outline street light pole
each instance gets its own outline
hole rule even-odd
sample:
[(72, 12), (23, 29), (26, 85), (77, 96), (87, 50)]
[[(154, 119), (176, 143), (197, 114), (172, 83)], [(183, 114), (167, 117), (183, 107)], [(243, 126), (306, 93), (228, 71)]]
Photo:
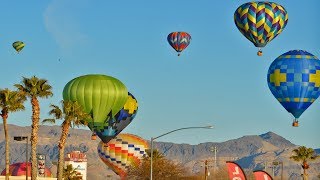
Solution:
[(28, 136), (14, 136), (14, 140), (19, 141), (27, 140), (26, 141), (26, 163), (25, 161), (26, 165), (26, 180), (28, 180)]
[(150, 180), (152, 180), (153, 174), (153, 166), (152, 168), (153, 160), (153, 143), (154, 139), (155, 138), (151, 137), (151, 153), (150, 151), (151, 155), (150, 168)]
[(154, 179), (153, 178), (153, 165), (152, 167), (153, 163), (153, 142), (154, 140), (166, 135), (177, 131), (188, 129), (193, 129), (197, 128), (198, 130), (198, 128), (207, 129), (211, 129), (214, 127), (212, 126), (202, 126), (198, 127), (188, 127), (176, 129), (163, 134), (153, 138), (152, 136), (151, 139), (151, 150), (150, 154), (151, 152), (150, 168), (150, 180)]
[(28, 180), (28, 136), (26, 136), (26, 142), (27, 140), (26, 145), (26, 180)]

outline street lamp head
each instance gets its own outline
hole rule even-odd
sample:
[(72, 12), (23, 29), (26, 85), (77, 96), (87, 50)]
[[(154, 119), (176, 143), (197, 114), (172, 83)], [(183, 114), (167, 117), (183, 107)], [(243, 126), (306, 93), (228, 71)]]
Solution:
[(209, 129), (213, 129), (213, 126), (209, 125), (210, 126), (205, 126), (205, 128)]
[(28, 136), (14, 136), (14, 140), (18, 141), (22, 141), (28, 138), (26, 137)]

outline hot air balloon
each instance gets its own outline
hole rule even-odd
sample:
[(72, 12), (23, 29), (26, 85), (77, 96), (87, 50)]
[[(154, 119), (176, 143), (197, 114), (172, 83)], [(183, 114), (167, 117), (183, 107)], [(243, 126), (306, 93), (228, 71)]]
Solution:
[(17, 41), (12, 44), (13, 47), (18, 53), (24, 48), (25, 44), (24, 43), (20, 41)]
[[(31, 177), (31, 163), (19, 162), (20, 163), (15, 163), (10, 165), (9, 168), (9, 175), (12, 176), (26, 176), (26, 169), (28, 169), (28, 174), (27, 172), (28, 177)], [(45, 168), (43, 169), (44, 173), (44, 176), (48, 177), (52, 177), (52, 176), (51, 172), (49, 168)], [(3, 176), (5, 176), (6, 172), (6, 169), (4, 169), (1, 173), (0, 175)]]
[(75, 78), (66, 84), (63, 90), (63, 99), (66, 100), (76, 101), (83, 107), (85, 111), (91, 115), (92, 119), (88, 120), (88, 126), (94, 134), (98, 132), (102, 141), (107, 142), (115, 136), (117, 132), (113, 128), (115, 122), (114, 119), (115, 115), (122, 109), (126, 102), (128, 98), (128, 92), (126, 86), (122, 82), (115, 78), (110, 76), (95, 74), (89, 74), (91, 75), (86, 75)]
[(281, 55), (273, 61), (269, 68), (267, 77), (268, 85), (270, 90), (274, 96), (288, 112), (292, 114), (295, 118), (292, 125), (296, 127), (298, 126), (298, 119), (307, 108), (319, 97), (320, 93), (320, 62), (318, 58), (312, 54), (308, 52), (300, 50), (292, 50)]
[(140, 164), (141, 159), (147, 155), (146, 151), (149, 147), (147, 141), (138, 136), (131, 134), (123, 134), (121, 133), (113, 139), (106, 143), (100, 142), (97, 148), (98, 154), (101, 160), (111, 169), (123, 179), (125, 178), (127, 168), (131, 165), (135, 165), (135, 166)]
[(259, 49), (257, 54), (262, 57), (262, 52), (261, 48), (266, 46), (268, 42), (272, 41), (276, 37), (281, 33), (286, 26), (288, 21), (288, 15), (286, 10), (281, 5), (271, 2), (248, 2), (238, 7), (234, 14), (234, 20), (237, 27), (241, 33)]
[(191, 36), (186, 32), (172, 32), (167, 36), (167, 40), (172, 47), (178, 52), (178, 56), (180, 56), (180, 53), (189, 45), (191, 40)]
[[(122, 130), (130, 124), (135, 117), (138, 109), (138, 103), (135, 97), (129, 92), (128, 93), (128, 97), (126, 102), (122, 109), (115, 115), (114, 120), (112, 125), (109, 126), (112, 128), (106, 129), (103, 131), (97, 131), (96, 133), (101, 139), (110, 138), (110, 139), (114, 137), (119, 134)], [(110, 137), (109, 135), (111, 130), (112, 134)]]

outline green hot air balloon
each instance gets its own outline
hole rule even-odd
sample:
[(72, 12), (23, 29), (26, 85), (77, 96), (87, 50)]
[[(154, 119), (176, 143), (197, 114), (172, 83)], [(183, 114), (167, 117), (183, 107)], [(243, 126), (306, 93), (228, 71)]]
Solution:
[(13, 47), (18, 53), (24, 48), (25, 44), (24, 43), (20, 41), (17, 41), (12, 44)]
[[(76, 101), (83, 106), (84, 110), (91, 115), (92, 119), (88, 120), (88, 126), (94, 134), (97, 132), (101, 132), (103, 136), (99, 136), (103, 142), (108, 142), (112, 137), (112, 131), (110, 131), (114, 125), (114, 116), (122, 109), (125, 104), (127, 100), (128, 95), (128, 91), (126, 87), (122, 82), (115, 78), (110, 76), (95, 74), (91, 74), (78, 77), (68, 82), (65, 86), (63, 90), (63, 99), (66, 100)], [(106, 131), (109, 133), (104, 133)]]

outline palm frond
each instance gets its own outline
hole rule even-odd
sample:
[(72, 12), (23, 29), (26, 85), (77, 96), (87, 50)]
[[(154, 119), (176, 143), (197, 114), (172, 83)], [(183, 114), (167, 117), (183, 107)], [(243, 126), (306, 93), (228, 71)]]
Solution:
[(51, 106), (50, 104), (51, 110), (49, 111), (49, 115), (53, 115), (56, 119), (62, 119), (63, 117), (63, 113), (61, 109), (60, 110), (59, 106), (51, 104)]
[(42, 119), (42, 124), (48, 123), (53, 124), (55, 124), (56, 120), (54, 119), (44, 119), (43, 121)]
[(43, 79), (40, 79), (35, 76), (33, 76), (30, 78), (23, 77), (21, 84), (16, 84), (15, 87), (17, 87), (19, 91), (21, 91), (27, 94), (27, 96), (32, 97), (39, 97), (44, 98), (42, 97), (48, 98), (48, 97), (53, 95), (52, 91), (52, 87), (48, 84), (47, 80)]
[(9, 111), (14, 112), (23, 110), (25, 109), (24, 105), (23, 105), (26, 99), (26, 97), (18, 91), (12, 91), (7, 88), (5, 89), (1, 89), (0, 92), (0, 107), (2, 108), (6, 108), (8, 112)]
[(289, 158), (295, 160), (293, 161), (302, 162), (306, 162), (312, 160), (314, 160), (316, 157), (315, 152), (312, 148), (308, 148), (304, 146), (301, 146), (297, 148), (292, 151), (295, 154), (293, 155)]

